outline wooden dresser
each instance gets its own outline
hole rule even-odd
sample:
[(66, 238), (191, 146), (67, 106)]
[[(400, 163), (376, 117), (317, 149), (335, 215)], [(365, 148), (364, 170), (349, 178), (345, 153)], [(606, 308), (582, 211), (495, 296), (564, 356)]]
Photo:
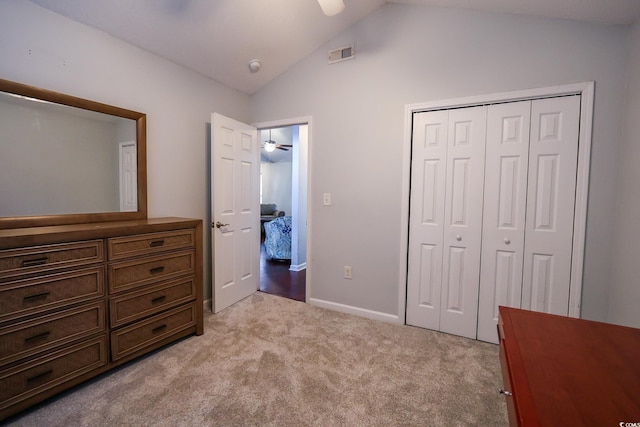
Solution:
[(128, 221), (0, 230), (0, 420), (99, 374), (187, 335), (203, 333), (202, 220), (161, 218)]
[(608, 426), (633, 425), (640, 422), (640, 329), (631, 328), (596, 322), (504, 307), (499, 307), (500, 316), (498, 330), (500, 341), (500, 356), (505, 394), (511, 426)]

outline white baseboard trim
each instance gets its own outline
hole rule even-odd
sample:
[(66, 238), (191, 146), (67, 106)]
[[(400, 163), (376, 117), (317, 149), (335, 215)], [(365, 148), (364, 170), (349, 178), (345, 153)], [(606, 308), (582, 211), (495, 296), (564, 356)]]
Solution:
[(307, 265), (306, 263), (307, 262), (296, 265), (291, 264), (289, 270), (292, 271), (298, 272), (299, 271), (305, 270)]
[(361, 308), (314, 298), (310, 298), (308, 301), (311, 305), (344, 313), (351, 314), (375, 320), (379, 320), (392, 323), (403, 324), (397, 315), (390, 314)]

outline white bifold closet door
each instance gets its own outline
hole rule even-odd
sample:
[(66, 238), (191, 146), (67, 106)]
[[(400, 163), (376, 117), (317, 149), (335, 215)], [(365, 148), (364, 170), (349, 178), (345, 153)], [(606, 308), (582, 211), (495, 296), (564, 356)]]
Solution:
[(497, 343), (497, 306), (502, 305), (567, 315), (570, 283), (579, 125), (580, 96), (562, 97), (420, 113), (414, 115), (413, 126), (410, 221), (407, 285), (407, 324)]
[(478, 339), (497, 343), (498, 306), (502, 305), (562, 315), (568, 315), (572, 251), (579, 130), (580, 96), (569, 96), (490, 106), (488, 111), (484, 217), (478, 325)]
[(414, 286), (408, 286), (408, 300), (415, 302), (407, 309), (407, 323), (414, 325), (474, 338), (476, 337), (480, 262), (485, 139), (486, 135), (486, 107), (473, 107), (453, 110), (421, 113), (414, 117), (412, 165), (411, 224), (408, 279)]
[(521, 307), (525, 233), (525, 224), (528, 181), (531, 101), (522, 102), (491, 105), (488, 112), (485, 179), (486, 193), (483, 220), (482, 266), (480, 280), (478, 331), (478, 339), (497, 343), (497, 332), (498, 306)]

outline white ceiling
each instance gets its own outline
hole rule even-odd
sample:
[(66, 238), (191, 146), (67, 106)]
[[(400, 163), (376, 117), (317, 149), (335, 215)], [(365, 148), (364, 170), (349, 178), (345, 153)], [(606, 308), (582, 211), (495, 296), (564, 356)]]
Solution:
[[(101, 30), (127, 42), (191, 69), (246, 94), (254, 93), (268, 82), (344, 30), (387, 3), (401, 3), (428, 6), (441, 6), (569, 19), (606, 24), (631, 24), (640, 17), (640, 0), (348, 0), (344, 0), (346, 7), (344, 12), (334, 17), (324, 17), (316, 0), (61, 0), (30, 0), (38, 5), (76, 21)], [(249, 72), (248, 61), (256, 58), (262, 60), (262, 69), (256, 73)]]

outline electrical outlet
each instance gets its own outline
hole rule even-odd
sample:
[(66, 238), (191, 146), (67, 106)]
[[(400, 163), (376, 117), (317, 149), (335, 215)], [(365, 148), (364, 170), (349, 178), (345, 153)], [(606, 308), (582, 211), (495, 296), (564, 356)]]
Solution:
[(344, 278), (347, 279), (352, 279), (352, 267), (350, 266), (344, 266)]
[(326, 206), (330, 206), (331, 204), (331, 193), (324, 193), (323, 196), (323, 205)]

